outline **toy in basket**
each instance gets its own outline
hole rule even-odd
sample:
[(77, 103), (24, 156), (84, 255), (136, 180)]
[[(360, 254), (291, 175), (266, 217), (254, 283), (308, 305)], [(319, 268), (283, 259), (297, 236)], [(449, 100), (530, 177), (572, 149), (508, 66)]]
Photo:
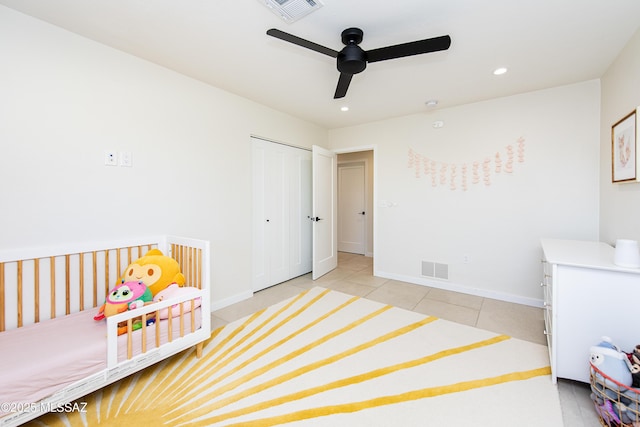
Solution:
[[(634, 355), (628, 355), (613, 344), (608, 337), (603, 337), (599, 344), (590, 348), (590, 379), (592, 392), (591, 396), (600, 420), (601, 425), (609, 427), (640, 427), (640, 389), (633, 388), (633, 375), (631, 371), (640, 372), (640, 364), (634, 365), (630, 360)], [(640, 363), (640, 352), (634, 358)]]

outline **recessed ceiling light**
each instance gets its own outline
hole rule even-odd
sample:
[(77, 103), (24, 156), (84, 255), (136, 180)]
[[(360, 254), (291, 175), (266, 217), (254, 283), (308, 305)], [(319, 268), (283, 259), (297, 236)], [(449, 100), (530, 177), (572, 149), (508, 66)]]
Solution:
[(349, 107), (347, 106), (343, 106), (342, 108), (341, 106), (341, 111), (345, 112), (348, 111), (349, 111)]
[(508, 71), (507, 68), (503, 67), (502, 67), (495, 69), (493, 72), (494, 75), (502, 75), (506, 73)]
[(430, 100), (425, 103), (427, 107), (434, 107), (438, 105), (438, 100)]

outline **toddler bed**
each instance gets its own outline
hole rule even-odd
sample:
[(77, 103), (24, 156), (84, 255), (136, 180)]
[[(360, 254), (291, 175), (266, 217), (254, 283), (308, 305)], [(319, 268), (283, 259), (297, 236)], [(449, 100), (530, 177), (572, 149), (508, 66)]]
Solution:
[[(203, 341), (210, 337), (210, 284), (209, 245), (207, 241), (171, 236), (157, 236), (93, 244), (72, 245), (61, 248), (44, 248), (0, 252), (0, 426), (15, 426), (81, 397), (185, 349), (195, 346), (197, 358), (201, 355)], [(106, 297), (129, 264), (154, 248), (176, 260), (185, 279), (185, 284), (178, 295), (97, 321), (93, 320)], [(118, 336), (118, 325), (126, 325), (123, 332)], [(140, 329), (134, 330), (135, 320), (140, 320)]]

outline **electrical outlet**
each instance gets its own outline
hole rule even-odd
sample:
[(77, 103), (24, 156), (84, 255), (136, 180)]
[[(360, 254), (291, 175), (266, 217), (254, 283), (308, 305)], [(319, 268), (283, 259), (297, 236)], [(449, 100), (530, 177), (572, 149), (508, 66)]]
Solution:
[(117, 156), (116, 152), (110, 151), (105, 151), (104, 154), (104, 164), (108, 166), (117, 166)]

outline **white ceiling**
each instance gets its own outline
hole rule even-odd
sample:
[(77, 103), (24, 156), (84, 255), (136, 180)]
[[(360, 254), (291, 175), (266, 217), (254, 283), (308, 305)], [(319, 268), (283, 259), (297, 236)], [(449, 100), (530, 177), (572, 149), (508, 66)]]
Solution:
[[(322, 0), (324, 7), (292, 24), (287, 24), (266, 8), (260, 0), (1, 0), (1, 4), (228, 91), (329, 128), (335, 128), (427, 111), (426, 100), (438, 99), (442, 108), (598, 78), (602, 75), (640, 25), (640, 0), (398, 0), (385, 2), (369, 0)], [(267, 36), (266, 29), (277, 28), (336, 50), (342, 49), (340, 34), (347, 27), (359, 27), (365, 32), (361, 47), (365, 50), (447, 34), (453, 39), (450, 50), (369, 64), (364, 72), (354, 76), (346, 97), (339, 100), (332, 99), (338, 77), (335, 59)], [(498, 78), (491, 73), (499, 66), (509, 67), (509, 72)], [(344, 104), (351, 109), (345, 113), (339, 110)]]

